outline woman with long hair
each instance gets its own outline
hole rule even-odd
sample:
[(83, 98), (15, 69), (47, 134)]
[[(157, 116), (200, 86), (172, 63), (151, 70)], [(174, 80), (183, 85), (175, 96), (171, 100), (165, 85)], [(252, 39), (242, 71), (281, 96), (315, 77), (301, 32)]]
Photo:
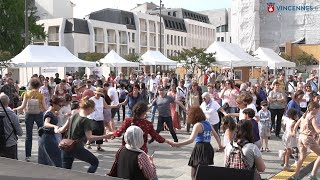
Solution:
[(288, 102), (287, 107), (288, 110), (292, 108), (296, 110), (297, 110), (299, 118), (302, 116), (302, 110), (301, 112), (300, 102), (301, 102), (304, 95), (304, 92), (301, 90), (299, 90), (295, 92), (294, 95), (290, 96), (293, 98)]
[(196, 144), (192, 152), (188, 165), (191, 166), (191, 178), (194, 180), (195, 178), (196, 172), (196, 168), (200, 165), (212, 165), (213, 163), (214, 155), (214, 151), (212, 146), (210, 142), (211, 142), (211, 135), (212, 133), (218, 145), (220, 150), (223, 149), (219, 136), (208, 121), (206, 121), (206, 117), (202, 110), (199, 106), (194, 106), (189, 109), (188, 114), (188, 121), (189, 123), (194, 125), (193, 130), (188, 140), (183, 141), (179, 143), (175, 142), (171, 145), (174, 147), (179, 147), (193, 143), (195, 140)]
[(260, 172), (264, 172), (266, 167), (263, 158), (262, 160), (262, 155), (259, 149), (253, 142), (254, 137), (253, 136), (252, 125), (250, 121), (244, 120), (240, 120), (242, 121), (239, 121), (236, 127), (235, 133), (234, 140), (226, 145), (225, 150), (225, 166), (229, 168), (229, 158), (231, 154), (233, 147), (241, 147), (242, 153), (244, 154), (244, 158), (245, 158), (250, 169), (252, 168)]
[[(197, 82), (195, 81), (193, 81), (192, 84), (191, 89), (188, 91), (186, 99), (186, 106), (187, 110), (193, 106), (200, 106), (202, 102), (201, 92), (199, 90), (199, 86)], [(188, 133), (190, 133), (190, 123), (187, 123), (187, 128), (186, 126), (187, 132)]]
[(67, 152), (62, 150), (62, 167), (67, 169), (71, 169), (73, 162), (75, 158), (90, 163), (90, 167), (88, 169), (87, 173), (95, 173), (99, 164), (98, 158), (91, 153), (91, 152), (84, 148), (85, 139), (89, 141), (95, 141), (105, 139), (110, 139), (111, 135), (103, 135), (97, 136), (92, 134), (92, 130), (91, 121), (93, 121), (86, 117), (95, 111), (95, 102), (87, 97), (83, 97), (80, 103), (79, 113), (74, 114), (71, 118), (67, 120), (63, 127), (55, 130), (56, 133), (63, 133), (68, 130), (69, 139), (77, 140), (77, 143), (72, 151)]
[[(142, 150), (147, 153), (148, 151), (147, 145), (148, 135), (149, 135), (155, 140), (160, 143), (164, 143), (165, 142), (169, 144), (171, 142), (165, 139), (156, 132), (153, 127), (153, 124), (146, 119), (146, 115), (148, 110), (148, 106), (146, 103), (142, 102), (138, 102), (133, 108), (133, 117), (126, 118), (123, 122), (120, 128), (115, 131), (111, 133), (110, 134), (116, 137), (120, 137), (127, 129), (129, 127), (132, 125), (138, 126), (139, 127), (143, 130), (144, 134), (143, 135), (144, 143), (140, 150)], [(123, 142), (123, 145), (125, 145), (125, 142)]]
[(44, 125), (42, 129), (41, 130), (41, 135), (39, 139), (38, 156), (38, 163), (40, 164), (54, 166), (58, 167), (62, 167), (61, 152), (58, 146), (59, 142), (59, 140), (55, 135), (55, 131), (53, 130), (58, 128), (59, 119), (59, 115), (58, 113), (61, 108), (64, 104), (64, 99), (56, 96), (53, 96), (50, 101), (50, 105), (51, 105), (49, 109), (44, 115)]

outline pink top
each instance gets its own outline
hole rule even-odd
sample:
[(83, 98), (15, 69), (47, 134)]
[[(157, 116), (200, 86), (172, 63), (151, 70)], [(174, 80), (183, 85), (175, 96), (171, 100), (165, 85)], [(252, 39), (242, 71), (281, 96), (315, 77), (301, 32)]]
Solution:
[(223, 97), (224, 102), (229, 104), (229, 107), (237, 107), (235, 94), (236, 96), (240, 94), (239, 93), (236, 89), (227, 89), (224, 93), (224, 99)]

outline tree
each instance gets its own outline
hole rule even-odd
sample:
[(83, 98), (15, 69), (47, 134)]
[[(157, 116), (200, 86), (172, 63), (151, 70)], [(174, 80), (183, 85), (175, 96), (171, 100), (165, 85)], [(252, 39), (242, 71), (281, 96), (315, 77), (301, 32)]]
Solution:
[(296, 63), (300, 65), (308, 66), (309, 65), (313, 65), (317, 63), (317, 59), (315, 58), (314, 57), (312, 54), (309, 54), (305, 52), (304, 52), (302, 53), (301, 53), (298, 55), (297, 56), (295, 59)]
[(123, 55), (123, 58), (126, 60), (133, 62), (140, 62), (140, 60), (141, 60), (139, 55), (135, 53), (130, 53), (126, 55)]
[[(211, 65), (212, 63), (216, 61), (216, 58), (215, 58), (213, 53), (207, 53), (203, 52), (206, 50), (204, 48), (200, 48), (200, 49), (194, 47), (191, 49), (183, 49), (183, 51), (179, 53), (178, 52), (178, 56), (174, 56), (170, 58), (173, 60), (175, 60), (182, 64), (182, 67), (186, 69), (187, 72), (190, 72), (196, 75), (197, 80), (198, 79), (203, 75), (204, 71), (208, 69)], [(197, 70), (200, 70), (200, 76), (197, 76)]]
[(281, 53), (280, 56), (281, 57), (286, 60), (292, 61), (291, 60), (292, 58), (287, 54), (285, 53)]
[(84, 53), (79, 53), (79, 58), (86, 61), (94, 62), (99, 60), (105, 57), (107, 55), (104, 53), (88, 52)]
[[(22, 51), (25, 47), (24, 33), (25, 29), (24, 12), (24, 0), (0, 0), (0, 40), (1, 38), (0, 45), (0, 50), (4, 51), (8, 51), (13, 56), (17, 54)], [(36, 8), (30, 2), (30, 0), (28, 0), (28, 17), (29, 41), (33, 38), (45, 38), (46, 36), (44, 30), (43, 25), (37, 25), (36, 22), (38, 18), (35, 14), (37, 12)]]
[(2, 69), (7, 68), (9, 64), (8, 63), (8, 62), (12, 57), (10, 52), (6, 51), (4, 51), (0, 50), (0, 69), (2, 72)]

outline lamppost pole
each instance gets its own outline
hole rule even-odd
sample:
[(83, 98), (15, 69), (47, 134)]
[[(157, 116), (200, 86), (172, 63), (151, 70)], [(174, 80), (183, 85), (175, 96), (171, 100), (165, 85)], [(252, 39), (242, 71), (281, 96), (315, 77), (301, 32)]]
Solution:
[(28, 5), (27, 0), (24, 0), (24, 7), (25, 15), (24, 13), (25, 18), (24, 16), (25, 26), (25, 46), (26, 48), (29, 44), (29, 34), (28, 30), (29, 32), (28, 27)]
[(160, 45), (159, 43), (160, 47), (160, 51), (162, 54), (162, 19), (161, 15), (162, 11), (161, 12), (162, 6), (162, 0), (160, 0), (160, 16), (159, 14), (160, 18)]

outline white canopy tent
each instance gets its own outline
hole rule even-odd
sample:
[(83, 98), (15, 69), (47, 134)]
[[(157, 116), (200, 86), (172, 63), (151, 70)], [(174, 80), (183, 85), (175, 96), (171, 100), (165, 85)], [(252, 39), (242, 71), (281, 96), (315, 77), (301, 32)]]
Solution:
[(207, 48), (206, 53), (215, 53), (216, 60), (213, 64), (220, 66), (233, 68), (234, 67), (242, 67), (265, 66), (266, 64), (267, 63), (255, 58), (247, 53), (239, 46), (235, 44), (222, 42), (218, 42), (216, 41)]
[(146, 65), (161, 65), (176, 66), (177, 64), (177, 62), (169, 59), (162, 54), (161, 52), (157, 51), (148, 50), (146, 53), (141, 56), (142, 60), (141, 59), (141, 64)]
[(296, 67), (296, 64), (293, 62), (288, 61), (282, 58), (276, 53), (271, 49), (262, 47), (259, 47), (254, 53), (255, 57), (259, 59), (268, 63), (268, 67), (275, 69), (273, 68), (288, 67)]
[(111, 50), (105, 57), (99, 60), (99, 62), (104, 64), (105, 65), (109, 67), (139, 67), (139, 63), (133, 62), (128, 61), (121, 57), (113, 50)]
[(11, 60), (13, 67), (95, 67), (97, 63), (93, 62), (90, 62), (84, 61), (80, 59), (75, 56), (67, 49), (63, 46), (52, 46), (32, 45), (28, 45), (25, 49), (13, 58)]

